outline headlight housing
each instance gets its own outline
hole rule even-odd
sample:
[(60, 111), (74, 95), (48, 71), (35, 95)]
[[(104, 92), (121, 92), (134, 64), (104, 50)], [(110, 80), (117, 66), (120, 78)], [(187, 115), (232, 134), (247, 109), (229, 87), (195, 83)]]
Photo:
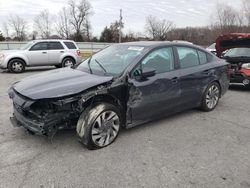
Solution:
[(241, 68), (247, 69), (250, 70), (250, 63), (246, 63), (242, 64)]

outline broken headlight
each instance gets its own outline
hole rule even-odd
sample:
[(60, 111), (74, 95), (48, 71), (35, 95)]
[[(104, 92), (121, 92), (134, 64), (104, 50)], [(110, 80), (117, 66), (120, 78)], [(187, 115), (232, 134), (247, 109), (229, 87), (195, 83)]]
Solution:
[(58, 110), (57, 106), (52, 103), (50, 102), (52, 101), (46, 100), (42, 100), (38, 101), (31, 105), (31, 107), (30, 107), (33, 112), (38, 115), (42, 117), (50, 113), (54, 113)]

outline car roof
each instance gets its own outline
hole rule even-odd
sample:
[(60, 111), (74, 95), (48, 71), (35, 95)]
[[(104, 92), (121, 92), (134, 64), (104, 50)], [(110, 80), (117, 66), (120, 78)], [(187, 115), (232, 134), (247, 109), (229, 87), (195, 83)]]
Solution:
[(189, 42), (183, 41), (138, 41), (134, 42), (129, 42), (123, 43), (119, 43), (117, 44), (124, 45), (135, 46), (139, 46), (147, 48), (152, 48), (150, 49), (163, 46), (167, 46), (167, 45), (171, 46), (175, 45), (177, 46), (179, 45), (189, 47), (194, 47), (202, 50), (206, 50), (205, 49), (199, 46), (193, 44)]
[(51, 41), (55, 41), (60, 42), (58, 41), (67, 42), (75, 42), (73, 40), (69, 40), (57, 39), (39, 39), (37, 40), (32, 40), (35, 42), (42, 42)]

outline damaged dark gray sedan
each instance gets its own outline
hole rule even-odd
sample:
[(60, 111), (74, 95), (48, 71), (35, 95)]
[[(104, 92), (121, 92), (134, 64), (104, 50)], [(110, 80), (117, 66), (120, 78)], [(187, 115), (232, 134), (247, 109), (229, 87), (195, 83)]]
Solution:
[(75, 128), (80, 141), (90, 149), (101, 148), (111, 144), (116, 138), (119, 132), (122, 127), (129, 128), (152, 120), (158, 118), (184, 110), (198, 107), (205, 111), (211, 111), (216, 107), (221, 96), (227, 91), (229, 84), (229, 68), (227, 63), (201, 48), (193, 45), (170, 42), (133, 42), (113, 45), (101, 51), (73, 68), (65, 68), (46, 72), (26, 78), (14, 84), (9, 91), (9, 96), (13, 101), (14, 111), (13, 115), (10, 119), (13, 125), (23, 127), (35, 134), (44, 135), (51, 137), (59, 130), (67, 128)]

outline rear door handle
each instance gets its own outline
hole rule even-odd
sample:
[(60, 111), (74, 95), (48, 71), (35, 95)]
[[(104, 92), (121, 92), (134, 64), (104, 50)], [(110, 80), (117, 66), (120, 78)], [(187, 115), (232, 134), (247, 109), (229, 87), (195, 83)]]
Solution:
[(177, 83), (179, 79), (178, 77), (175, 77), (170, 80), (174, 83)]
[(205, 70), (204, 72), (203, 70), (203, 74), (209, 75), (210, 73), (210, 71), (209, 70)]
[(60, 51), (60, 53), (64, 53), (64, 51)]

